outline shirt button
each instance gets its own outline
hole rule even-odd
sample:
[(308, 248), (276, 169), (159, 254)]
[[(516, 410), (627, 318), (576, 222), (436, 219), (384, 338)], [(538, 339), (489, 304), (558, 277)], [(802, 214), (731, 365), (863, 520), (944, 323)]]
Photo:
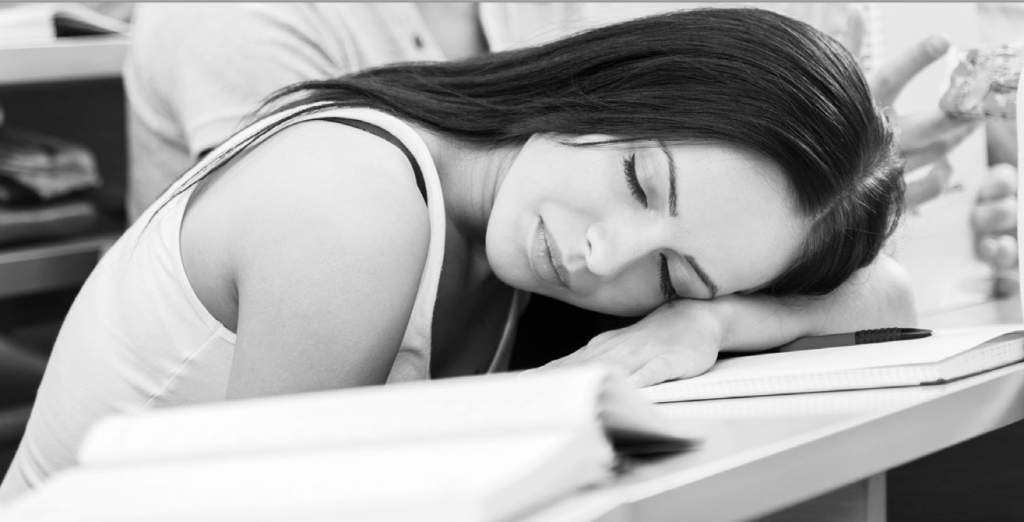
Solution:
[(417, 48), (422, 49), (424, 44), (422, 37), (418, 35), (416, 35), (413, 40), (414, 43)]

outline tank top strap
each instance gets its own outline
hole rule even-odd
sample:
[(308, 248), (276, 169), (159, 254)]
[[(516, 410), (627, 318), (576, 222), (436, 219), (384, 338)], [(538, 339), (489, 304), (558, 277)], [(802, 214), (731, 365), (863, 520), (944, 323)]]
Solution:
[(390, 143), (403, 152), (413, 168), (417, 186), (423, 198), (425, 203), (429, 203), (425, 181), (421, 170), (418, 163), (412, 153), (405, 144), (400, 141), (395, 135), (376, 125), (362, 121), (348, 118), (343, 118), (335, 116), (322, 117), (323, 120), (346, 125), (362, 130), (381, 138)]

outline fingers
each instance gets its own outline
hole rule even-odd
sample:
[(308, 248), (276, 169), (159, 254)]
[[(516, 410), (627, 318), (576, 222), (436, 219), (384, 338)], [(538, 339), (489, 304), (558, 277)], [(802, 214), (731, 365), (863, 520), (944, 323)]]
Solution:
[(585, 351), (581, 349), (566, 356), (549, 362), (538, 368), (539, 369), (550, 369), (573, 366), (578, 365), (583, 363), (582, 357), (578, 355)]
[(627, 383), (635, 387), (643, 387), (669, 380), (676, 374), (676, 366), (675, 362), (676, 358), (663, 355), (650, 360), (627, 377)]
[(882, 65), (870, 81), (872, 92), (882, 107), (892, 105), (899, 93), (915, 75), (937, 59), (946, 53), (950, 45), (949, 39), (942, 35), (933, 35), (923, 40)]
[(962, 136), (951, 136), (946, 139), (937, 141), (928, 146), (914, 150), (904, 150), (903, 154), (905, 161), (904, 172), (912, 172), (924, 166), (935, 162), (946, 157), (951, 149), (960, 143), (966, 135)]
[(1010, 232), (1016, 229), (1017, 213), (1017, 199), (1012, 197), (979, 202), (972, 212), (972, 224), (976, 232), (980, 234), (998, 234)]
[(629, 375), (626, 382), (635, 387), (644, 387), (675, 379), (680, 379), (694, 377), (707, 371), (714, 363), (717, 357), (711, 356), (701, 350), (690, 350), (663, 354), (648, 361)]
[(900, 149), (906, 157), (926, 151), (935, 156), (922, 162), (918, 166), (929, 163), (938, 157), (944, 155), (957, 146), (984, 124), (983, 120), (951, 119), (939, 110), (931, 110), (903, 116), (898, 120)]
[(588, 364), (606, 364), (614, 366), (628, 375), (626, 382), (636, 387), (643, 387), (674, 379), (694, 377), (705, 372), (714, 364), (717, 357), (717, 349), (693, 346), (683, 350), (665, 351), (664, 347), (641, 343), (627, 348), (623, 343), (609, 342), (599, 345), (592, 342), (585, 347), (567, 356), (544, 365), (540, 369), (550, 369)]
[(616, 343), (614, 342), (616, 330), (611, 330), (602, 333), (596, 336), (585, 346), (559, 359), (553, 360), (540, 368), (552, 368), (574, 366), (585, 364), (596, 361), (600, 361), (610, 349), (615, 347)]
[(989, 169), (989, 174), (988, 178), (980, 188), (978, 193), (979, 201), (987, 201), (1005, 198), (1016, 195), (1018, 182), (1017, 169), (1011, 165), (1003, 163), (994, 166)]
[(972, 224), (977, 238), (977, 254), (980, 259), (992, 265), (996, 273), (994, 292), (997, 297), (1003, 297), (1017, 293), (1018, 279), (1000, 274), (1016, 273), (1015, 267), (1018, 262), (1018, 241), (1016, 236), (1018, 175), (1016, 167), (1005, 163), (990, 167), (987, 178), (979, 189), (977, 203), (971, 214)]
[(568, 356), (548, 364), (545, 368), (598, 363), (617, 368), (629, 377), (630, 382), (638, 386), (645, 386), (672, 379), (693, 376), (704, 372), (714, 363), (721, 343), (722, 329), (718, 320), (702, 302), (680, 302), (662, 305), (640, 321), (625, 328), (605, 332), (592, 338), (587, 345)]
[(987, 236), (982, 239), (979, 246), (979, 254), (981, 259), (989, 263), (999, 270), (1005, 270), (1013, 267), (1017, 261), (1017, 240), (1013, 235), (1006, 234), (999, 236)]
[(953, 174), (952, 168), (948, 160), (944, 158), (935, 163), (933, 167), (925, 173), (913, 173), (906, 178), (906, 189), (905, 196), (907, 208), (913, 209), (922, 204), (941, 195), (948, 186)]

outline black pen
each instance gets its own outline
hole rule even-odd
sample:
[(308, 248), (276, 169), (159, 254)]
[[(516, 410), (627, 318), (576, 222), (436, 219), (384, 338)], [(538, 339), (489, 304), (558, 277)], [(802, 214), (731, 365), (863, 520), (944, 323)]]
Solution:
[(883, 329), (864, 330), (853, 332), (820, 336), (803, 337), (780, 347), (779, 351), (784, 352), (855, 345), (924, 338), (932, 334), (931, 330), (911, 328), (881, 328)]

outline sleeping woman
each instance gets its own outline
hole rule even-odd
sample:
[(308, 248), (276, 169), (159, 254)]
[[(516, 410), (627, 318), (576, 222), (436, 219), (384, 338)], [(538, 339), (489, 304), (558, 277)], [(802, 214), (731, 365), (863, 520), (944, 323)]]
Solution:
[(289, 87), (268, 100), (256, 119), (182, 176), (106, 253), (80, 292), (62, 327), (17, 456), (0, 489), (0, 500), (10, 500), (75, 461), (74, 451), (88, 427), (102, 416), (162, 407), (504, 370), (517, 319), (532, 293), (605, 314), (647, 317), (630, 327), (601, 334), (580, 352), (554, 364), (597, 362), (619, 366), (639, 385), (698, 374), (710, 367), (719, 351), (768, 349), (807, 334), (914, 323), (912, 299), (900, 268), (879, 253), (900, 217), (903, 194), (902, 162), (891, 124), (876, 106), (856, 62), (838, 43), (807, 25), (761, 9), (692, 9), (603, 27), (540, 46), (447, 63), (404, 63)]

